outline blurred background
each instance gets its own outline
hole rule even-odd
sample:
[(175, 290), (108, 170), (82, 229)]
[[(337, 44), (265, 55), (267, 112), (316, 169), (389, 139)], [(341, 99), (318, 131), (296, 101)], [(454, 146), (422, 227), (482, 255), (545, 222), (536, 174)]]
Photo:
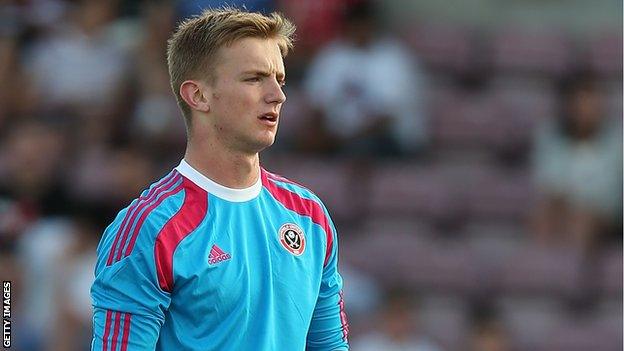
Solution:
[[(485, 0), (439, 1), (275, 0), (229, 1), (261, 12), (281, 11), (298, 25), (296, 49), (286, 58), (288, 102), (284, 105), (277, 143), (262, 155), (264, 167), (309, 186), (325, 201), (338, 227), (351, 343), (354, 350), (478, 351), (622, 350), (622, 2), (613, 0)], [(0, 2), (0, 273), (3, 280), (13, 280), (13, 350), (84, 350), (89, 347), (91, 328), (90, 288), (96, 247), (105, 225), (143, 189), (178, 164), (185, 149), (185, 127), (170, 89), (165, 56), (166, 41), (177, 21), (223, 1), (17, 0)]]

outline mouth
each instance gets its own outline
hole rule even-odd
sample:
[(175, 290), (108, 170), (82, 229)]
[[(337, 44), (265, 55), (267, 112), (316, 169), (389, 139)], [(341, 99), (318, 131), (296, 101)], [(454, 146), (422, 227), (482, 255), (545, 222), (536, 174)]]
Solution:
[(271, 126), (275, 126), (277, 124), (278, 118), (278, 114), (273, 112), (271, 112), (259, 116), (258, 118), (263, 124)]

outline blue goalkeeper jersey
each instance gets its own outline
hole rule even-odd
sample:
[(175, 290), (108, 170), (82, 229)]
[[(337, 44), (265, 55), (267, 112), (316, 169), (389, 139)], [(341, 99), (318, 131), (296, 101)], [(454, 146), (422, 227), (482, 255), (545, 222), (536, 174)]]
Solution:
[(258, 182), (248, 189), (232, 189), (217, 184), (200, 173), (183, 160), (172, 172), (146, 190), (126, 208), (121, 211), (104, 233), (97, 250), (98, 258), (91, 292), (94, 310), (92, 350), (115, 351), (138, 350), (348, 350), (348, 329), (342, 296), (342, 279), (337, 270), (338, 246), (336, 231), (325, 207), (315, 195), (304, 187), (262, 169)]

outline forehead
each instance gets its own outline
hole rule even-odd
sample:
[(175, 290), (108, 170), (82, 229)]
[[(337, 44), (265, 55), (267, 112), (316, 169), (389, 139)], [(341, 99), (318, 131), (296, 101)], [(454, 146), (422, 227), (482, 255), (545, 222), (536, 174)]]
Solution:
[(244, 38), (234, 42), (230, 46), (226, 46), (220, 49), (218, 55), (218, 62), (217, 69), (227, 71), (233, 73), (238, 71), (259, 70), (267, 71), (271, 73), (279, 73), (284, 74), (284, 67), (283, 60), (277, 39), (249, 38)]

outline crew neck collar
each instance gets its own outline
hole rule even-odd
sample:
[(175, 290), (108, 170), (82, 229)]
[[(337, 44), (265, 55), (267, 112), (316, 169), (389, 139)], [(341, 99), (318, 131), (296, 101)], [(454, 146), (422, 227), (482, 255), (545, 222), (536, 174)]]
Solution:
[(195, 184), (209, 193), (228, 201), (235, 202), (243, 202), (251, 200), (258, 196), (262, 187), (261, 179), (260, 175), (255, 183), (249, 187), (241, 189), (231, 188), (221, 185), (207, 177), (194, 168), (183, 159), (176, 168), (177, 171)]

